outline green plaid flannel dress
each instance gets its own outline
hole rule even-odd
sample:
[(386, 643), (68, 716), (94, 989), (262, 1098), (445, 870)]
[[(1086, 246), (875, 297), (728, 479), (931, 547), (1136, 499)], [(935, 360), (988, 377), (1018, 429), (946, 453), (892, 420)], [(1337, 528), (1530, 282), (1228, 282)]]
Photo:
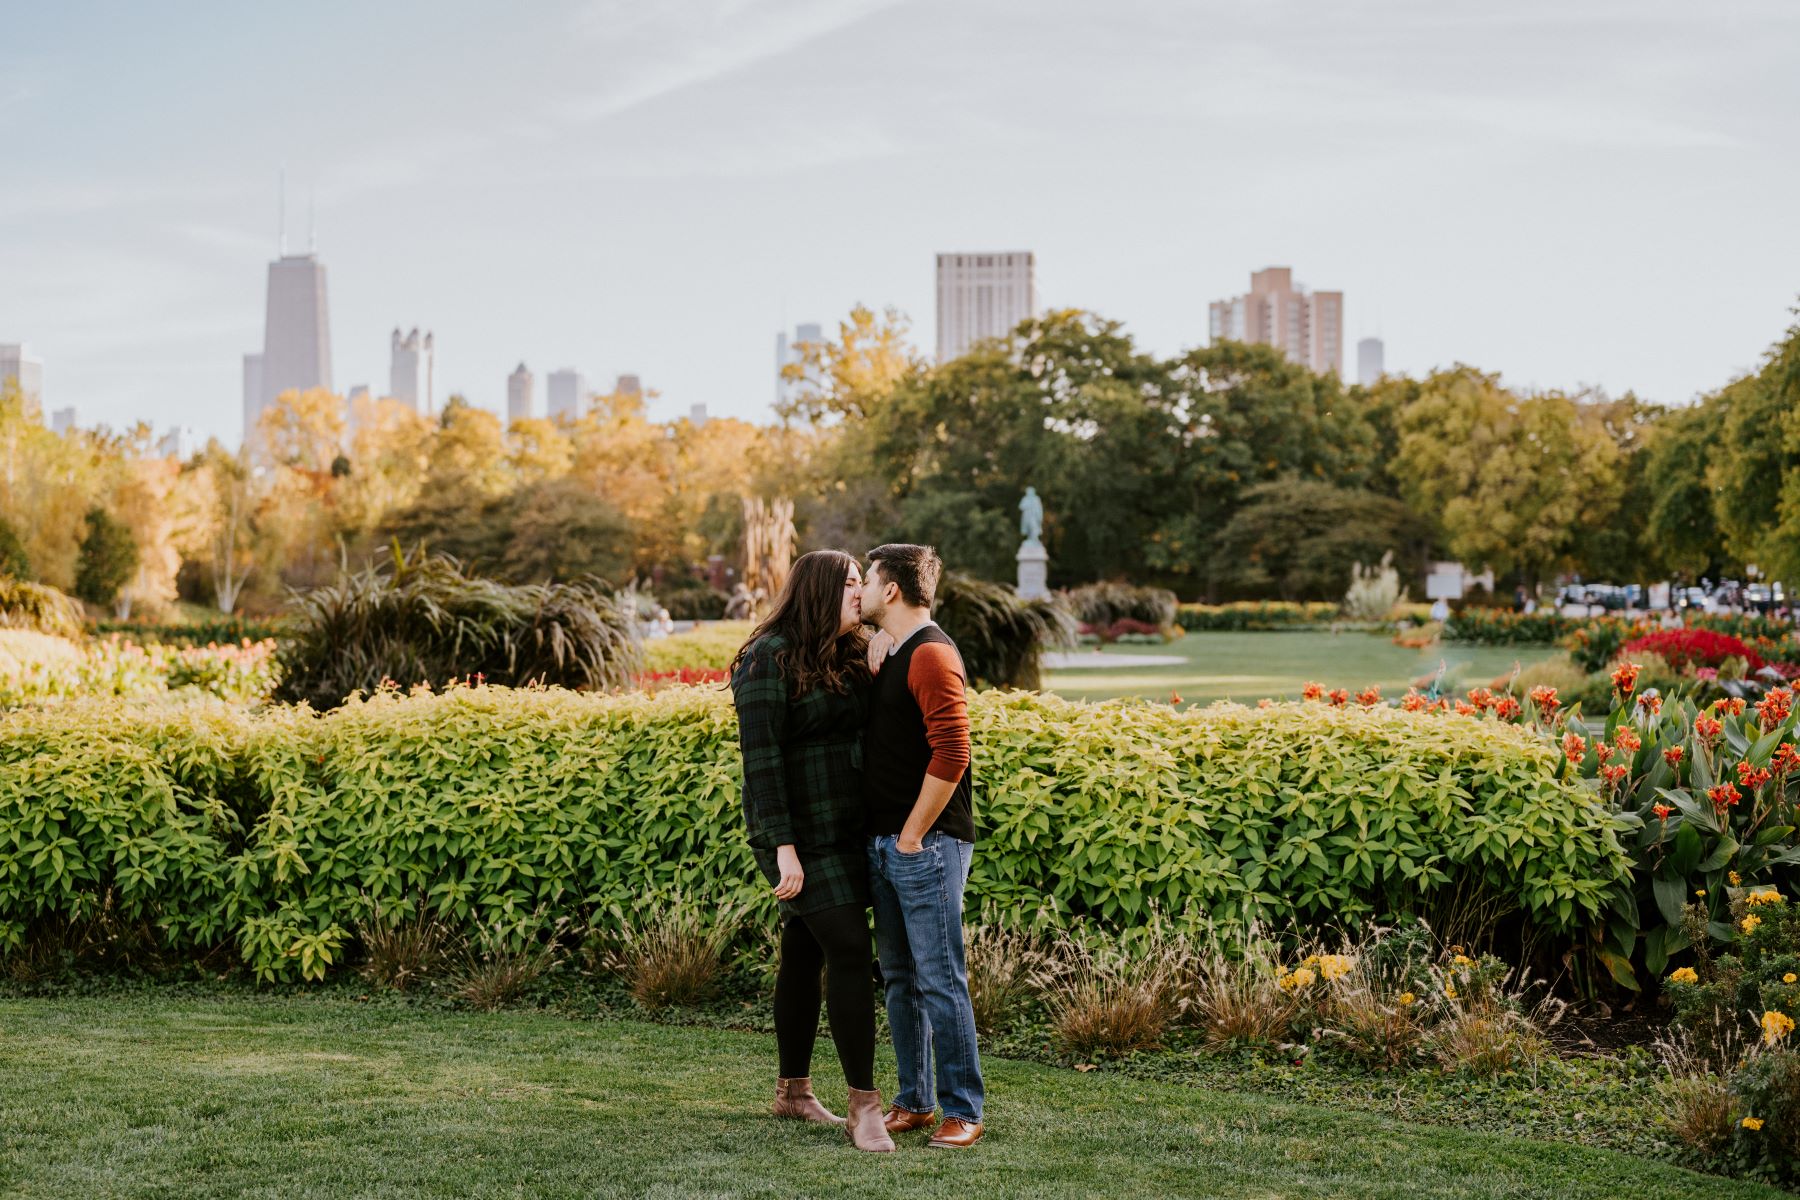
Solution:
[(779, 905), (783, 916), (799, 916), (845, 905), (869, 903), (863, 805), (860, 788), (861, 736), (868, 708), (868, 686), (855, 686), (847, 696), (816, 688), (794, 700), (773, 659), (786, 642), (777, 634), (756, 642), (730, 680), (737, 710), (743, 771), (743, 810), (749, 839), (758, 867), (772, 886), (779, 881), (776, 848), (786, 843), (795, 845), (805, 876), (800, 895)]

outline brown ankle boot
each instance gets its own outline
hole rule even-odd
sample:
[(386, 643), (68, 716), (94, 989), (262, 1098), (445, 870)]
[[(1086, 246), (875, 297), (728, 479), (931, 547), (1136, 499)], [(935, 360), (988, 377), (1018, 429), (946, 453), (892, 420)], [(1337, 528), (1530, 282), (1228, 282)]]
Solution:
[(849, 1106), (846, 1132), (857, 1149), (870, 1152), (893, 1152), (896, 1146), (884, 1125), (882, 1099), (879, 1090), (864, 1090), (849, 1088)]
[(821, 1104), (812, 1092), (810, 1077), (793, 1079), (778, 1078), (775, 1100), (772, 1106), (772, 1114), (777, 1117), (799, 1119), (825, 1124), (843, 1125), (846, 1119), (834, 1115)]

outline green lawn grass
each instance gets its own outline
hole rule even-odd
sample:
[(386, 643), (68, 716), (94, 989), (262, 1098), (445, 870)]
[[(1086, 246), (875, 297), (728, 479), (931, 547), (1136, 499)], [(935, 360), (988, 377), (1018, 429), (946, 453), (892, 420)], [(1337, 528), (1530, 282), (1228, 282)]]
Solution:
[(1174, 691), (1191, 705), (1227, 699), (1250, 702), (1266, 697), (1296, 699), (1307, 680), (1354, 691), (1378, 683), (1389, 698), (1402, 694), (1410, 681), (1435, 672), (1441, 660), (1447, 665), (1446, 682), (1469, 688), (1510, 672), (1515, 663), (1530, 664), (1558, 653), (1549, 646), (1489, 647), (1443, 644), (1420, 650), (1397, 647), (1388, 636), (1362, 632), (1290, 631), (1192, 633), (1163, 645), (1114, 645), (1104, 649), (1120, 656), (1181, 656), (1186, 662), (1174, 665), (1047, 671), (1044, 688), (1072, 699), (1096, 700), (1135, 695), (1164, 700)]
[[(773, 1079), (773, 1044), (766, 1035), (615, 1020), (582, 1021), (523, 1011), (483, 1015), (317, 995), (235, 996), (148, 991), (103, 996), (0, 1000), (0, 1194), (21, 1197), (433, 1197), (496, 1196), (1041, 1198), (1102, 1196), (1353, 1197), (1774, 1197), (1782, 1193), (1592, 1148), (1405, 1123), (1388, 1117), (1004, 1060), (988, 1062), (990, 1135), (970, 1153), (928, 1151), (916, 1133), (891, 1157), (859, 1155), (833, 1130), (771, 1120), (762, 1113)], [(843, 1091), (824, 1041), (816, 1069), (824, 1099), (841, 1107)]]

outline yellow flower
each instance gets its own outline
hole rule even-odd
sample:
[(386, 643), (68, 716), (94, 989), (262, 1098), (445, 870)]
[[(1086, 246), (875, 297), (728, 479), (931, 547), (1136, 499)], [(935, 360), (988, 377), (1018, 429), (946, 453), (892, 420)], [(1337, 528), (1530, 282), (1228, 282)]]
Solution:
[(1784, 903), (1786, 898), (1778, 891), (1773, 889), (1767, 889), (1751, 893), (1744, 902), (1751, 906), (1776, 905)]
[(1348, 956), (1328, 954), (1314, 957), (1312, 961), (1325, 981), (1332, 982), (1348, 974), (1354, 965), (1352, 958)]
[(1668, 978), (1670, 982), (1686, 984), (1693, 984), (1698, 983), (1698, 975), (1692, 967), (1683, 966), (1671, 973)]
[(1457, 998), (1457, 994), (1454, 983), (1447, 983), (1445, 987), (1445, 993), (1446, 997), (1453, 1000)]
[(1737, 871), (1732, 871), (1728, 873), (1729, 883), (1733, 886), (1737, 886), (1741, 885), (1741, 877)]
[(1703, 898), (1707, 895), (1707, 891), (1704, 889), (1699, 889), (1695, 891), (1695, 897)]
[(1397, 1002), (1403, 1006), (1409, 1006), (1416, 1002), (1416, 995), (1409, 991), (1403, 993), (1397, 998)]
[(1772, 1046), (1792, 1032), (1796, 1026), (1794, 1020), (1780, 1011), (1770, 1010), (1764, 1013), (1761, 1022), (1764, 1045)]
[(1787, 984), (1792, 984), (1796, 982), (1798, 977), (1792, 972), (1784, 974), (1782, 981)]
[(1753, 914), (1744, 917), (1740, 923), (1740, 928), (1743, 933), (1747, 935), (1752, 933), (1761, 923), (1761, 918)]
[(1473, 960), (1462, 954), (1456, 954), (1452, 960), (1453, 965), (1461, 967), (1474, 965)]
[(1764, 1126), (1764, 1120), (1761, 1118), (1746, 1116), (1740, 1122), (1743, 1127), (1752, 1131), (1758, 1131)]
[(1284, 971), (1278, 978), (1278, 986), (1285, 991), (1294, 991), (1308, 986), (1315, 981), (1316, 976), (1312, 970), (1303, 966), (1291, 972)]

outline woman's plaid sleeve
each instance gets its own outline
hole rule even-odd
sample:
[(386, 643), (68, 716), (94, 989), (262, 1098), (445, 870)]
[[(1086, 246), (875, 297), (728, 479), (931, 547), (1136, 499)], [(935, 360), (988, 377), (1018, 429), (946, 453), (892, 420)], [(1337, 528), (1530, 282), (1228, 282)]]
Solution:
[(788, 706), (787, 685), (768, 652), (758, 647), (749, 655), (732, 687), (738, 716), (740, 749), (743, 767), (745, 812), (753, 842), (773, 847), (794, 843), (782, 749)]

